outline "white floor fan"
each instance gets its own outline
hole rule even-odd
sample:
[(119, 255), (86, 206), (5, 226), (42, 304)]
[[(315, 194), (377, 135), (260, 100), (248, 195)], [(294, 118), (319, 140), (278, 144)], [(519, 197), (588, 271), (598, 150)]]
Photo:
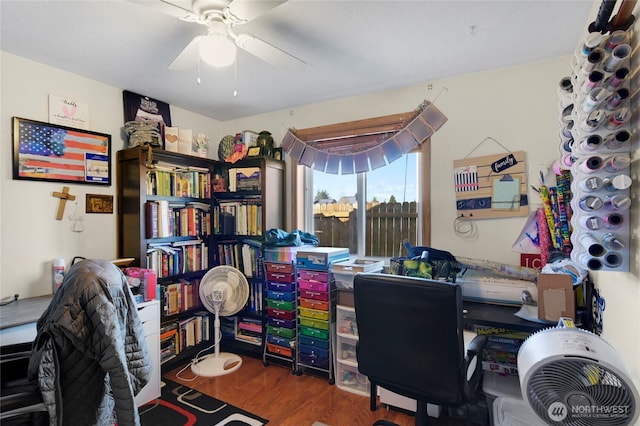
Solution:
[(214, 325), (214, 353), (194, 359), (191, 365), (191, 371), (200, 376), (211, 377), (229, 374), (239, 369), (242, 363), (242, 358), (235, 354), (220, 352), (221, 333), (220, 328), (220, 316), (227, 316), (235, 314), (244, 308), (249, 296), (249, 286), (246, 277), (236, 268), (224, 264), (213, 268), (206, 273), (200, 282), (199, 296), (206, 309), (215, 314)]
[(557, 327), (543, 330), (532, 335), (523, 343), (519, 351), (517, 360), (522, 396), (538, 417), (547, 424), (562, 426), (634, 426), (640, 415), (640, 396), (622, 362), (613, 348), (603, 339), (595, 334), (573, 327), (572, 320), (562, 318)]

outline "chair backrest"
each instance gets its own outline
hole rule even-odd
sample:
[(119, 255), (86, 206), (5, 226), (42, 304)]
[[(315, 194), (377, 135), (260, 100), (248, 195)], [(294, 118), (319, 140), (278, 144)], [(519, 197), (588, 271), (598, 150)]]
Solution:
[(358, 370), (374, 383), (396, 393), (418, 400), (440, 405), (457, 406), (464, 402), (465, 377), (464, 368), (464, 350), (461, 288), (455, 284), (395, 275), (360, 273), (354, 277), (354, 299), (359, 338), (357, 349)]

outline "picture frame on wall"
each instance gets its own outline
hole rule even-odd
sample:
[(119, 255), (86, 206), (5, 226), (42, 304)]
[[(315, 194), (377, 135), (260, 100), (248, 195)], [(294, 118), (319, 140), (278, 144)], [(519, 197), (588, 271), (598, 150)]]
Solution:
[(17, 117), (13, 117), (13, 179), (18, 180), (22, 179), (28, 180), (62, 182), (111, 186), (111, 135), (102, 133), (53, 124)]
[(275, 147), (277, 148), (273, 148), (272, 155), (274, 159), (282, 161), (283, 159), (284, 161), (283, 148), (281, 147)]

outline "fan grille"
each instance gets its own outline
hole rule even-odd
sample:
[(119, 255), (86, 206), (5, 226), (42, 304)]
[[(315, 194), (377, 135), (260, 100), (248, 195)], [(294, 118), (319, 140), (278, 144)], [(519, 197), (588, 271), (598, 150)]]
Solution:
[[(239, 270), (234, 267), (226, 265), (221, 265), (215, 267), (207, 272), (202, 279), (200, 285), (200, 297), (204, 305), (209, 311), (214, 312), (218, 311), (219, 315), (224, 316), (233, 315), (242, 310), (247, 302), (249, 295), (249, 285), (247, 279)], [(222, 300), (218, 302), (214, 299), (214, 290), (222, 293)]]
[(612, 425), (626, 425), (632, 419), (637, 408), (633, 393), (624, 380), (614, 372), (593, 361), (582, 358), (566, 358), (540, 367), (533, 372), (527, 387), (527, 394), (530, 405), (538, 415), (548, 423), (574, 426), (591, 425), (605, 426)]

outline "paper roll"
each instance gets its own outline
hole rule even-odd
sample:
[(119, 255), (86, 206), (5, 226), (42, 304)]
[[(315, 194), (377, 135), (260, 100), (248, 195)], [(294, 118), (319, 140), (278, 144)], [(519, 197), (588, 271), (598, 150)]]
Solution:
[(536, 217), (538, 225), (540, 246), (541, 264), (542, 267), (548, 263), (549, 257), (549, 251), (552, 247), (551, 246), (551, 238), (544, 210), (541, 208), (536, 209)]
[(618, 68), (621, 65), (622, 61), (628, 58), (632, 50), (630, 45), (626, 44), (620, 44), (613, 49), (610, 56), (604, 65), (604, 70), (607, 72), (612, 72)]

